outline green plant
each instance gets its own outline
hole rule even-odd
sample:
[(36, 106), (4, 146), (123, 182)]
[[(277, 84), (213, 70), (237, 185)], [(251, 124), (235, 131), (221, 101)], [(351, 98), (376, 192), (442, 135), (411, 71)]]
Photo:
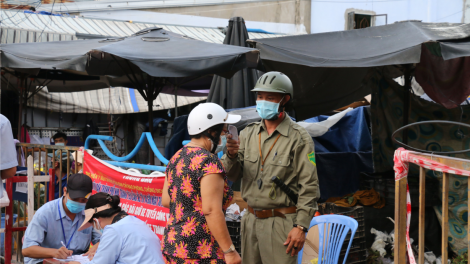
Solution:
[(44, 185), (39, 183), (35, 183), (34, 192), (34, 202), (35, 200), (34, 206), (34, 210), (38, 210), (38, 199), (40, 199), (40, 203), (39, 207), (43, 205), (45, 200), (45, 187)]
[(368, 249), (368, 253), (369, 253), (367, 258), (366, 261), (367, 264), (380, 264), (384, 263), (380, 260), (380, 253), (377, 251), (371, 250), (373, 249)]
[(453, 259), (452, 260), (451, 264), (468, 264), (468, 252), (466, 252), (463, 254), (458, 256)]
[(354, 193), (352, 193), (347, 195), (341, 198), (343, 199), (347, 199), (347, 200), (350, 206), (354, 201), (354, 196), (353, 198)]

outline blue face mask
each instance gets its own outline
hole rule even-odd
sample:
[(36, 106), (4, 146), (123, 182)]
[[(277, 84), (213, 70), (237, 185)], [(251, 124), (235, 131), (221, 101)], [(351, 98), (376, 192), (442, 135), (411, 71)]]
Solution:
[(81, 203), (73, 201), (74, 200), (67, 199), (66, 206), (71, 213), (76, 214), (81, 212), (85, 210), (86, 203)]
[(222, 135), (221, 138), (221, 145), (217, 145), (217, 147), (215, 151), (215, 153), (217, 153), (224, 150), (225, 146), (226, 146), (227, 140), (225, 135)]
[(262, 119), (269, 120), (275, 119), (279, 114), (279, 106), (283, 99), (278, 103), (275, 103), (263, 100), (260, 100), (256, 101), (256, 109), (259, 115)]
[(65, 144), (63, 143), (55, 143), (56, 146), (65, 146)]
[(95, 230), (96, 231), (101, 235), (104, 233), (104, 229), (101, 226), (98, 220), (96, 219), (94, 219), (93, 226), (93, 227)]

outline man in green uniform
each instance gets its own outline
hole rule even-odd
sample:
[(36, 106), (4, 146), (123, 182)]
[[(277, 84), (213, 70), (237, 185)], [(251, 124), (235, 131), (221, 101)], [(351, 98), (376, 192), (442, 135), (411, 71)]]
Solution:
[[(238, 141), (233, 140), (229, 135), (227, 143), (227, 153), (222, 158), (228, 177), (232, 182), (242, 177), (241, 193), (244, 200), (248, 203), (249, 211), (243, 218), (241, 223), (242, 243), (242, 262), (247, 264), (258, 263), (270, 264), (275, 263), (292, 264), (296, 263), (297, 253), (302, 249), (305, 239), (305, 233), (317, 208), (317, 201), (320, 195), (315, 160), (313, 140), (305, 129), (294, 123), (284, 110), (292, 105), (293, 89), (292, 83), (287, 76), (279, 72), (269, 72), (260, 77), (252, 91), (257, 93), (257, 110), (263, 121), (250, 124), (242, 131)], [(296, 203), (270, 179), (276, 176), (295, 193)]]

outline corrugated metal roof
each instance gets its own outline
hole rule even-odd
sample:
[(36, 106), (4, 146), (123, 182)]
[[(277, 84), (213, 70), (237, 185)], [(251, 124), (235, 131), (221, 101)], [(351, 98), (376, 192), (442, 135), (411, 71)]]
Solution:
[[(214, 28), (159, 24), (143, 23), (133, 23), (122, 21), (83, 18), (68, 16), (52, 16), (26, 13), (16, 10), (0, 10), (1, 24), (2, 30), (1, 43), (35, 42), (38, 37), (44, 38), (45, 33), (48, 40), (41, 40), (41, 41), (62, 40), (67, 40), (79, 38), (100, 37), (125, 37), (146, 28), (153, 27), (157, 27), (203, 41), (215, 43), (223, 43), (225, 36), (219, 29)], [(250, 38), (267, 38), (282, 36), (282, 34), (249, 33)], [(17, 36), (28, 35), (28, 32), (33, 32), (31, 38)]]
[[(64, 8), (59, 12), (65, 12), (69, 13), (76, 12), (99, 11), (124, 10), (135, 9), (148, 9), (180, 7), (193, 7), (198, 6), (219, 5), (240, 4), (244, 4), (264, 2), (275, 2), (279, 0), (172, 0), (168, 1), (148, 0), (111, 0), (85, 1), (76, 0), (74, 1), (67, 1), (59, 4)], [(54, 5), (51, 1), (47, 4), (43, 4), (38, 7), (38, 10), (50, 11), (54, 9)], [(56, 3), (55, 8), (57, 10), (57, 5)]]
[[(75, 113), (99, 113), (122, 114), (144, 112), (148, 111), (147, 101), (143, 98), (137, 90), (119, 87), (104, 89), (83, 92), (63, 93), (49, 93), (44, 90), (33, 96), (28, 102), (29, 107), (41, 109), (46, 109), (54, 112)], [(175, 107), (175, 99), (174, 95), (166, 94), (159, 94), (153, 104), (153, 111), (172, 109)], [(184, 96), (177, 96), (178, 106), (182, 106), (199, 102), (206, 100), (205, 96), (196, 97)]]

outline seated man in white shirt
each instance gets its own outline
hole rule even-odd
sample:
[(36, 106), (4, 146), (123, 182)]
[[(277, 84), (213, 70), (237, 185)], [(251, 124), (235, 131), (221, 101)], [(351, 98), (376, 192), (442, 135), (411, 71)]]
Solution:
[[(18, 166), (17, 155), (14, 139), (10, 122), (6, 117), (0, 114), (0, 171), (1, 179), (5, 179), (10, 178), (14, 176), (16, 172), (16, 167)], [(0, 199), (3, 195), (3, 188), (0, 188)]]

